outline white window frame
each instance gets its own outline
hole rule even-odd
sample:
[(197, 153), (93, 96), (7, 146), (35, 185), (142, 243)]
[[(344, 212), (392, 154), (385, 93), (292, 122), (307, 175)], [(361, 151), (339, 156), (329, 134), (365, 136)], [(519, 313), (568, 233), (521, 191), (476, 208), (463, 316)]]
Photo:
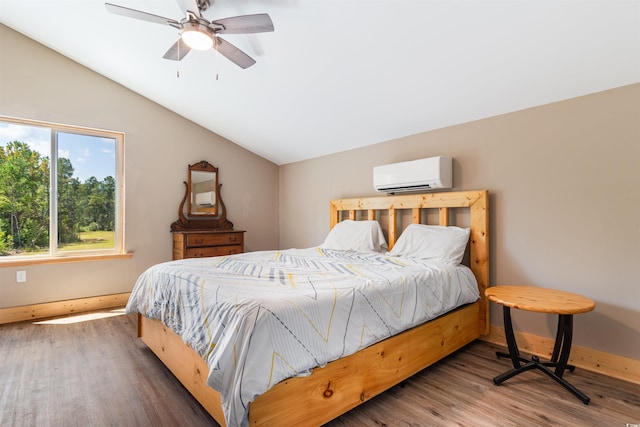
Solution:
[[(0, 257), (0, 267), (63, 262), (131, 257), (133, 255), (125, 252), (124, 237), (124, 146), (125, 136), (123, 132), (91, 128), (11, 117), (0, 115), (0, 121), (7, 123), (13, 123), (21, 125), (47, 128), (51, 130), (50, 153), (50, 181), (49, 186), (50, 198), (49, 241), (49, 254), (44, 254), (4, 256)], [(115, 139), (115, 196), (114, 207), (115, 211), (114, 232), (115, 237), (114, 248), (106, 249), (96, 249), (69, 251), (61, 251), (57, 250), (58, 204), (57, 190), (58, 142), (58, 136), (60, 132)]]

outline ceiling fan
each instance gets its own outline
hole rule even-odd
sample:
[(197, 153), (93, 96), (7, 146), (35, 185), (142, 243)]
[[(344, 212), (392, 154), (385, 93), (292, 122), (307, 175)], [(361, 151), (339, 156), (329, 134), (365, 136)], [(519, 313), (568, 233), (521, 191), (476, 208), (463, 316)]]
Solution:
[(180, 61), (191, 49), (200, 50), (214, 49), (237, 65), (244, 69), (253, 65), (256, 61), (240, 49), (220, 37), (219, 34), (243, 34), (267, 32), (274, 31), (274, 26), (268, 14), (255, 14), (232, 17), (209, 21), (201, 15), (210, 6), (210, 0), (176, 0), (179, 6), (185, 15), (180, 21), (109, 3), (105, 3), (106, 10), (115, 14), (160, 24), (165, 24), (180, 30), (180, 37), (176, 43), (170, 47), (163, 57), (170, 60)]

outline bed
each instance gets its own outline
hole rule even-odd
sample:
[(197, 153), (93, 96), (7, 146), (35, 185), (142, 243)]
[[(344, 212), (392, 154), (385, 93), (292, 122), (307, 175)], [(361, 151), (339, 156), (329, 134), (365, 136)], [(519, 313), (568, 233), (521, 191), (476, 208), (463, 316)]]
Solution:
[[(143, 274), (134, 288), (126, 310), (139, 313), (139, 336), (220, 425), (283, 426), (324, 424), (455, 351), (488, 331), (488, 304), (483, 295), (489, 279), (488, 244), (488, 194), (487, 190), (332, 200), (330, 206), (330, 232), (322, 246), (300, 250), (270, 251), (205, 259), (176, 261), (155, 266)], [(435, 243), (442, 232), (459, 234), (466, 229), (464, 247), (451, 253), (455, 261), (414, 257), (415, 241), (410, 236), (428, 235)], [(387, 237), (373, 242), (375, 250), (344, 251), (341, 230), (367, 229), (370, 237), (376, 228)], [(181, 313), (176, 307), (190, 307), (202, 317), (196, 319)], [(423, 303), (419, 293), (435, 295), (436, 307)], [(269, 334), (276, 329), (282, 329), (287, 338)], [(239, 292), (246, 287), (256, 303)], [(337, 336), (338, 350), (326, 343), (333, 340)], [(424, 285), (423, 276), (440, 285)], [(458, 263), (465, 252), (467, 267)], [(391, 294), (381, 293), (388, 286)], [(304, 330), (301, 324), (313, 326)], [(338, 299), (342, 293), (348, 300)]]

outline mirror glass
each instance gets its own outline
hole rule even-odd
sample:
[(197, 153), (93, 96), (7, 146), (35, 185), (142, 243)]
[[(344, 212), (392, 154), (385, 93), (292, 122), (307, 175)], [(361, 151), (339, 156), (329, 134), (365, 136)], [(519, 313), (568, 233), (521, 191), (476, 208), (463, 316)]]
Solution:
[(205, 162), (202, 162), (189, 167), (189, 197), (188, 214), (194, 216), (216, 216), (218, 212), (218, 180), (217, 168)]

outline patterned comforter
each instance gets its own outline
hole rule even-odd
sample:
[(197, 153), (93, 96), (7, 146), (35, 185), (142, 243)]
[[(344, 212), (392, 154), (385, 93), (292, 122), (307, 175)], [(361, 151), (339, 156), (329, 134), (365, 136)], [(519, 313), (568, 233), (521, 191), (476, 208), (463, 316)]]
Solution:
[(149, 318), (159, 319), (176, 333), (206, 361), (210, 370), (207, 384), (220, 392), (226, 421), (228, 427), (248, 425), (248, 403), (277, 383), (289, 377), (309, 374), (313, 368), (350, 354), (402, 331), (436, 317), (454, 308), (478, 300), (477, 282), (468, 267), (409, 258), (392, 257), (382, 254), (310, 248), (248, 253), (224, 257), (179, 260), (155, 265), (139, 276), (127, 306), (127, 313), (138, 312)]

